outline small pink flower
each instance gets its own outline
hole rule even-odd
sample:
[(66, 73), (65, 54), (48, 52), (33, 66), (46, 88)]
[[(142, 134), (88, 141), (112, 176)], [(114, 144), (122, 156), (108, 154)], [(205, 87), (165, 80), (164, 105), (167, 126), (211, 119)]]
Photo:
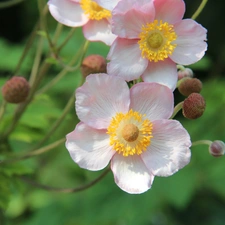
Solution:
[(94, 171), (100, 170), (106, 167), (110, 161), (116, 184), (123, 190), (129, 193), (142, 193), (150, 189), (155, 176), (170, 176), (189, 163), (191, 154), (189, 147), (191, 146), (190, 137), (187, 132), (178, 121), (168, 119), (173, 114), (173, 93), (168, 87), (155, 83), (139, 83), (129, 89), (126, 82), (121, 78), (104, 74), (92, 74), (87, 77), (85, 83), (76, 92), (76, 109), (78, 117), (81, 121), (72, 132), (67, 135), (66, 147), (74, 161), (82, 168)]
[(166, 85), (174, 91), (178, 77), (176, 64), (188, 65), (196, 62), (202, 58), (207, 48), (206, 39), (206, 29), (191, 19), (186, 19), (182, 20), (185, 10), (185, 4), (183, 0), (123, 0), (118, 2), (112, 13), (112, 32), (119, 36), (112, 45), (107, 59), (111, 60), (108, 66), (108, 74), (123, 77), (127, 82), (140, 77), (147, 82), (157, 82)]
[(100, 6), (95, 2), (91, 0), (49, 0), (48, 4), (49, 6), (49, 10), (52, 16), (59, 22), (65, 25), (72, 27), (79, 27), (83, 26), (83, 32), (86, 39), (92, 41), (101, 41), (108, 45), (112, 44), (116, 37), (116, 35), (112, 34), (110, 20), (111, 22), (111, 11), (105, 9)]

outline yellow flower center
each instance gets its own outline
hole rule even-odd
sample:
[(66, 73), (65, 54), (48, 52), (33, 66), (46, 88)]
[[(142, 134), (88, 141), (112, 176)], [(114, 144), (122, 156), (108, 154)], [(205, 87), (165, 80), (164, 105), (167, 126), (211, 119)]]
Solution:
[(146, 116), (132, 110), (131, 110), (125, 114), (121, 113), (117, 113), (115, 117), (113, 117), (109, 126), (107, 132), (110, 136), (110, 145), (114, 147), (112, 148), (119, 153), (123, 154), (123, 156), (136, 155), (134, 154), (140, 155), (144, 151), (146, 151), (147, 147), (150, 145), (152, 136), (152, 123), (147, 119), (144, 118)]
[(96, 3), (91, 0), (81, 0), (80, 3), (81, 8), (83, 9), (84, 13), (88, 15), (89, 19), (94, 20), (100, 20), (105, 18), (109, 18), (111, 17), (111, 13), (110, 11), (103, 8)]
[(173, 52), (177, 45), (172, 43), (175, 41), (177, 37), (177, 36), (173, 28), (173, 25), (168, 24), (167, 22), (163, 23), (162, 21), (154, 20), (154, 22), (150, 23), (149, 23), (145, 26), (142, 27), (142, 31), (139, 35), (140, 40), (138, 42), (140, 49), (142, 52), (142, 57), (147, 59), (151, 61), (157, 62), (161, 60), (163, 60), (169, 57)]

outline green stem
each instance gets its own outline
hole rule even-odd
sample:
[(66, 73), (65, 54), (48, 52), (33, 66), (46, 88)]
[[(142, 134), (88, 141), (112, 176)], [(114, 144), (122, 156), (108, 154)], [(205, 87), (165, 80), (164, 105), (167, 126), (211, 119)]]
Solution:
[(6, 109), (7, 103), (4, 99), (3, 100), (0, 107), (0, 123), (4, 115)]
[(25, 0), (7, 0), (9, 1), (1, 2), (0, 5), (0, 9), (7, 8), (15, 5), (20, 3), (24, 1)]
[(19, 157), (8, 159), (0, 161), (0, 164), (7, 163), (12, 163), (26, 159), (36, 156), (40, 155), (49, 151), (59, 146), (63, 143), (65, 143), (66, 139), (64, 138), (61, 139), (55, 142), (44, 147), (40, 148), (28, 153), (23, 155)]
[(202, 1), (198, 8), (192, 16), (191, 18), (194, 20), (196, 20), (196, 19), (200, 14), (204, 8), (208, 0), (202, 0)]
[(200, 140), (198, 141), (192, 142), (192, 146), (202, 145), (206, 145), (210, 146), (212, 143), (212, 141), (208, 140)]
[(63, 25), (60, 23), (58, 23), (56, 29), (53, 39), (53, 43), (56, 43), (63, 29)]
[(61, 188), (53, 187), (37, 183), (38, 182), (32, 181), (24, 177), (20, 178), (25, 182), (28, 183), (34, 186), (45, 190), (48, 191), (56, 192), (61, 193), (74, 193), (82, 191), (87, 189), (95, 185), (96, 184), (107, 175), (110, 170), (110, 168), (107, 168), (101, 175), (89, 183), (85, 185), (79, 187), (73, 188)]
[(178, 103), (174, 108), (174, 111), (171, 117), (169, 118), (172, 119), (176, 116), (176, 115), (182, 108), (183, 106), (183, 102)]

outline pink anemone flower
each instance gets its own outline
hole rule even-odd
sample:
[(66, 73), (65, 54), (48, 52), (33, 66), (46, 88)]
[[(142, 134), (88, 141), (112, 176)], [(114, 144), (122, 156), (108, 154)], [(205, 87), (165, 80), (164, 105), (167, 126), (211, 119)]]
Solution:
[(150, 189), (155, 176), (170, 176), (189, 163), (191, 154), (190, 149), (191, 143), (189, 134), (178, 121), (169, 119), (173, 112), (173, 93), (168, 87), (154, 82), (150, 83), (143, 82), (136, 84), (130, 89), (122, 78), (105, 74), (92, 74), (87, 77), (85, 83), (76, 92), (76, 111), (81, 122), (77, 124), (76, 129), (66, 136), (66, 146), (73, 160), (82, 168), (95, 171), (105, 168), (111, 160), (111, 169), (113, 173), (116, 184), (124, 191), (135, 194), (142, 193)]
[(174, 90), (177, 82), (178, 76), (176, 64), (187, 65), (195, 63), (203, 57), (207, 48), (206, 37), (207, 30), (192, 19), (182, 19), (185, 11), (185, 4), (183, 0), (120, 0), (112, 12), (112, 32), (118, 36), (111, 46), (108, 56), (109, 61), (107, 69), (108, 74), (123, 77), (126, 81), (141, 78), (146, 82), (157, 82), (165, 85)]
[(100, 6), (95, 2), (91, 0), (49, 0), (48, 4), (49, 6), (49, 10), (51, 14), (58, 22), (71, 27), (83, 27), (83, 32), (86, 39), (92, 41), (101, 41), (108, 45), (112, 44), (116, 37), (116, 35), (111, 33), (111, 11), (105, 9)]

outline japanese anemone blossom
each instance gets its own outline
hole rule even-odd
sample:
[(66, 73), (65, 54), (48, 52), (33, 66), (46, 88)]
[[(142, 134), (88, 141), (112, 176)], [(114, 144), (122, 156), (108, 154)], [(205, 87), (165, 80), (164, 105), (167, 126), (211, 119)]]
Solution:
[(51, 14), (58, 22), (71, 27), (79, 27), (83, 26), (83, 32), (86, 39), (92, 41), (101, 41), (108, 45), (112, 44), (116, 37), (116, 35), (112, 34), (111, 29), (111, 11), (105, 9), (100, 6), (95, 2), (91, 0), (49, 0), (48, 4), (49, 6), (49, 10)]
[(174, 91), (178, 77), (176, 64), (188, 65), (196, 62), (202, 58), (207, 48), (206, 39), (206, 29), (192, 19), (182, 19), (185, 11), (185, 4), (183, 0), (120, 0), (112, 12), (112, 32), (118, 36), (112, 45), (108, 57), (109, 61), (107, 71), (110, 75), (114, 75), (122, 77), (127, 81), (141, 77), (146, 82), (157, 82), (165, 85)]
[(103, 74), (93, 74), (88, 76), (85, 83), (76, 92), (76, 108), (77, 114), (81, 122), (77, 124), (76, 129), (66, 136), (66, 146), (73, 160), (82, 168), (94, 171), (100, 170), (106, 167), (111, 159), (111, 169), (114, 175), (116, 184), (123, 190), (127, 192), (136, 194), (144, 192), (151, 188), (154, 176), (170, 176), (189, 163), (191, 153), (189, 147), (191, 146), (190, 137), (187, 132), (178, 121), (169, 119), (173, 111), (173, 92), (167, 87), (157, 83), (141, 83), (135, 84), (130, 90), (123, 78), (114, 76), (110, 76)]

